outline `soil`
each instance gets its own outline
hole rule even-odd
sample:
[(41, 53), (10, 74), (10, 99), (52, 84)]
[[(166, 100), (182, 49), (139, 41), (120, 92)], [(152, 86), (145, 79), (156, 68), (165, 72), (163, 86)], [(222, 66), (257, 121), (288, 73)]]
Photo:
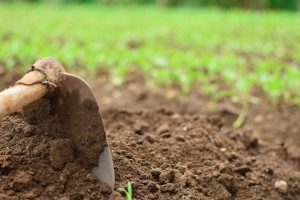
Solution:
[[(141, 73), (134, 71), (127, 77), (124, 84), (120, 86), (114, 86), (107, 80), (114, 75), (101, 71), (90, 82), (100, 103), (103, 108), (112, 108), (125, 109), (130, 111), (151, 110), (159, 108), (167, 108), (184, 115), (193, 115), (198, 114), (210, 116), (213, 115), (219, 115), (225, 126), (230, 128), (238, 116), (241, 111), (241, 105), (232, 103), (230, 99), (225, 98), (217, 102), (212, 102), (210, 98), (204, 95), (199, 91), (195, 90), (188, 94), (184, 95), (175, 87), (171, 88), (163, 88), (147, 84)], [(290, 156), (296, 158), (300, 158), (300, 107), (287, 102), (279, 102), (275, 104), (269, 101), (259, 89), (253, 95), (259, 98), (259, 104), (249, 104), (249, 110), (244, 125), (240, 129), (246, 131), (252, 131), (253, 135), (261, 139), (269, 142), (275, 144), (283, 145), (287, 150)]]
[[(279, 199), (300, 199), (300, 159), (290, 154), (286, 147), (284, 142), (270, 143), (255, 137), (255, 129), (247, 128), (239, 130), (234, 130), (225, 125), (234, 114), (233, 109), (212, 112), (206, 107), (205, 98), (195, 92), (191, 98), (178, 95), (176, 90), (169, 90), (164, 93), (144, 85), (142, 80), (137, 80), (129, 78), (123, 86), (117, 87), (107, 83), (106, 76), (99, 76), (92, 84), (100, 103), (104, 121), (113, 158), (116, 175), (116, 187), (126, 187), (128, 181), (132, 182), (134, 199), (213, 199)], [(108, 186), (96, 180), (91, 171), (84, 167), (71, 144), (71, 140), (63, 135), (60, 128), (53, 123), (47, 129), (39, 123), (33, 123), (25, 119), (22, 113), (17, 113), (0, 120), (0, 199), (110, 199), (125, 199), (122, 193), (110, 190)], [(230, 117), (226, 117), (224, 113), (229, 113)], [(281, 116), (279, 112), (272, 116)], [(193, 101), (198, 102), (194, 104), (187, 103)]]

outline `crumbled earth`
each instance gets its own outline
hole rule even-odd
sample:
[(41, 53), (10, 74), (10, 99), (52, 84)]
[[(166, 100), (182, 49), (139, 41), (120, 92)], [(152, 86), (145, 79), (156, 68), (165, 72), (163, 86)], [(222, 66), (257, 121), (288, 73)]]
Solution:
[[(271, 144), (254, 137), (258, 130), (266, 132), (279, 129), (281, 135), (285, 132), (296, 134), (300, 123), (296, 124), (300, 109), (292, 107), (294, 111), (290, 113), (290, 107), (283, 107), (281, 111), (275, 112), (269, 106), (264, 109), (258, 107), (250, 113), (248, 128), (234, 131), (224, 124), (235, 118), (239, 111), (233, 107), (222, 104), (215, 116), (211, 115), (204, 97), (196, 93), (188, 98), (180, 95), (174, 90), (169, 90), (164, 94), (150, 87), (146, 87), (142, 80), (130, 79), (123, 85), (119, 87), (112, 86), (103, 76), (92, 83), (96, 95), (100, 101), (101, 108), (113, 157), (116, 176), (116, 187), (126, 187), (128, 181), (132, 182), (134, 199), (184, 199), (188, 200), (197, 199), (211, 200), (220, 199), (250, 199), (257, 200), (261, 199), (288, 200), (300, 199), (300, 162), (299, 157), (292, 155), (288, 148), (289, 144), (282, 142)], [(72, 146), (70, 138), (66, 138), (60, 131), (59, 127), (52, 123), (47, 127), (44, 123), (38, 123), (34, 121), (26, 121), (21, 112), (0, 120), (0, 200), (39, 199), (58, 199), (62, 200), (93, 199), (102, 199), (117, 200), (125, 199), (125, 195), (115, 190), (111, 191), (105, 184), (98, 181), (90, 171), (83, 167)], [(0, 78), (0, 85), (3, 89), (18, 76), (14, 77), (1, 73)], [(284, 115), (286, 121), (279, 121)]]
[[(126, 111), (112, 110), (105, 111), (106, 121), (110, 141), (112, 146), (118, 185), (125, 186), (127, 181), (133, 181), (134, 195), (137, 199), (300, 199), (300, 181), (299, 176), (300, 162), (289, 158), (284, 148), (279, 146), (269, 146), (252, 137), (250, 132), (235, 132), (224, 129), (218, 117), (184, 116), (163, 109), (150, 112), (138, 112), (134, 113)], [(282, 184), (278, 187), (274, 185), (278, 181)], [(287, 185), (286, 189), (282, 185), (283, 180)]]
[[(284, 148), (279, 146), (269, 146), (252, 137), (251, 133), (236, 132), (222, 128), (222, 123), (218, 117), (202, 117), (198, 115), (190, 115), (184, 116), (172, 111), (163, 109), (152, 111), (131, 112), (122, 110), (105, 109), (103, 114), (112, 151), (116, 174), (116, 187), (125, 187), (128, 181), (132, 182), (134, 199), (292, 199), (300, 199), (300, 161), (289, 158)], [(0, 124), (0, 183), (0, 199), (124, 199), (119, 192), (114, 191), (111, 195), (108, 187), (100, 182), (87, 170), (80, 163), (76, 157), (68, 139), (39, 128), (39, 125), (31, 125), (24, 121), (21, 114), (16, 114), (2, 120)]]
[(92, 199), (100, 199), (109, 196), (110, 190), (107, 186), (97, 181), (93, 175), (79, 164), (79, 160), (75, 158), (74, 151), (71, 147), (70, 139), (63, 138), (44, 131), (37, 126), (28, 124), (20, 116), (14, 115), (2, 120), (0, 124), (0, 131), (1, 135), (0, 144), (0, 199), (58, 199), (62, 198), (77, 199), (83, 199), (83, 197), (89, 197)]

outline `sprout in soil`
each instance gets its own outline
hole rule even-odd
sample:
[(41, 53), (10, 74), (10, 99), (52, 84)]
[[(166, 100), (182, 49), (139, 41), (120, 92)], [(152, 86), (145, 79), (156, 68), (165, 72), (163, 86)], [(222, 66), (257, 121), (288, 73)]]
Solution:
[(124, 188), (117, 188), (118, 191), (121, 191), (125, 193), (127, 198), (127, 200), (132, 200), (132, 189), (131, 182), (128, 182), (127, 190)]

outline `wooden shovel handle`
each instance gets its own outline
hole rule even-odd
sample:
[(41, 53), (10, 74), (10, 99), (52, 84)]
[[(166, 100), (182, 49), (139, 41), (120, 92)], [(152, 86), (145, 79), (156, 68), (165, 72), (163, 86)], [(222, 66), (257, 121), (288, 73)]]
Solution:
[(0, 119), (8, 115), (13, 113), (27, 105), (32, 103), (48, 93), (48, 86), (42, 83), (46, 78), (45, 75), (38, 71), (32, 71), (27, 74), (12, 87), (9, 88), (5, 90), (0, 93)]
[(62, 65), (59, 61), (54, 58), (48, 57), (49, 58), (44, 58), (37, 61), (33, 64), (31, 70), (21, 79), (12, 87), (0, 92), (0, 119), (30, 104), (44, 96), (55, 88), (59, 86), (61, 82), (64, 77), (64, 69)]

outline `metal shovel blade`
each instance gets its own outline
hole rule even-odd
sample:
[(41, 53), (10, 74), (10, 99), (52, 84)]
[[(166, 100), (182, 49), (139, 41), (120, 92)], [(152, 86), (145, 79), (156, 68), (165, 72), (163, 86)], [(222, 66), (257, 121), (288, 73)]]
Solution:
[[(92, 171), (98, 179), (107, 184), (113, 189), (115, 181), (115, 177), (112, 160), (111, 152), (107, 141), (106, 134), (98, 104), (92, 90), (86, 82), (77, 76), (63, 72), (61, 72), (59, 85), (48, 94), (42, 98), (24, 107), (23, 112), (24, 119), (29, 123), (35, 125), (39, 125), (40, 129), (46, 134), (52, 134), (57, 136), (55, 137), (70, 139), (75, 156), (82, 166)], [(50, 64), (46, 62), (38, 63), (33, 67), (40, 66), (45, 66), (49, 68), (55, 66), (51, 60)], [(41, 71), (44, 69), (38, 69)]]
[(75, 75), (64, 73), (64, 77), (59, 87), (49, 95), (42, 99), (28, 106), (23, 109), (24, 116), (26, 120), (37, 123), (43, 127), (46, 127), (45, 131), (48, 132), (51, 124), (58, 128), (62, 133), (62, 137), (70, 139), (76, 156), (82, 165), (86, 168), (91, 170), (95, 174), (98, 179), (107, 184), (113, 189), (115, 182), (115, 176), (110, 149), (107, 142), (106, 134), (101, 115), (96, 99), (89, 85), (83, 80)]
[(101, 114), (95, 97), (90, 87), (83, 79), (71, 74), (65, 73), (65, 77), (61, 85), (54, 96), (57, 98), (57, 112), (61, 119), (61, 125), (67, 137), (71, 139), (73, 147), (82, 165), (89, 169), (91, 169), (98, 179), (107, 184), (113, 189), (115, 182), (115, 177), (111, 153), (110, 149), (107, 142), (106, 134)]

